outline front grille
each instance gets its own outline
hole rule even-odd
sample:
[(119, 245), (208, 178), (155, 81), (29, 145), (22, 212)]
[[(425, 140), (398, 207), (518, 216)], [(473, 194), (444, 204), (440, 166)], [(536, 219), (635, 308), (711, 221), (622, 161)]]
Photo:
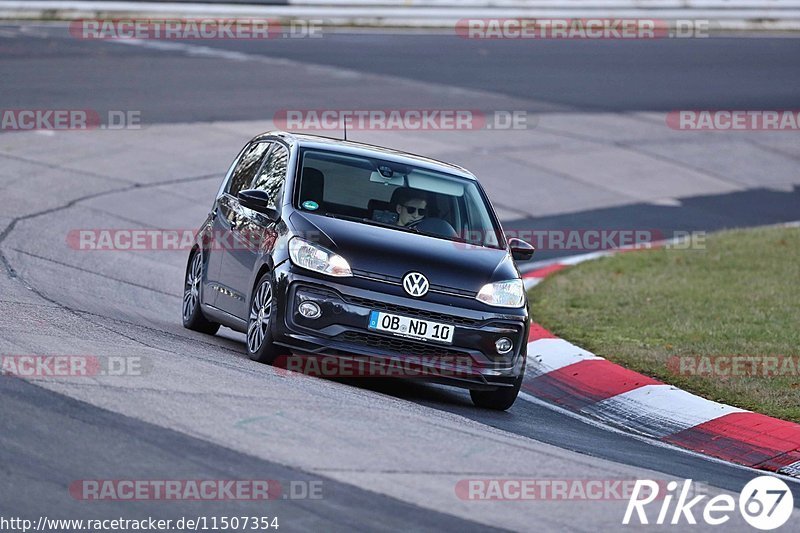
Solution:
[(353, 296), (342, 296), (347, 302), (374, 310), (401, 314), (418, 318), (462, 326), (469, 327), (480, 327), (484, 321), (466, 318), (396, 305)]
[[(402, 286), (402, 278), (366, 271), (353, 269), (353, 274), (367, 279)], [(468, 290), (455, 288), (441, 285), (431, 284), (429, 288), (430, 292), (435, 292), (446, 293), (467, 298), (474, 298), (477, 293)]]
[(387, 351), (409, 356), (433, 357), (452, 356), (456, 356), (465, 357), (466, 353), (439, 346), (414, 342), (399, 338), (387, 337), (379, 335), (352, 331), (348, 331), (334, 337), (334, 340), (351, 343), (373, 348), (378, 348)]

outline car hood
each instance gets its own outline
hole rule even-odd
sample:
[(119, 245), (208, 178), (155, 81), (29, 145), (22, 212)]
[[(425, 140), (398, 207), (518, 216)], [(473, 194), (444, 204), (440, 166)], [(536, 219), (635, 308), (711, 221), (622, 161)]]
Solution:
[(293, 212), (290, 220), (296, 235), (317, 243), (344, 257), (354, 271), (376, 274), (400, 280), (408, 272), (415, 271), (424, 274), (432, 285), (476, 293), (486, 283), (517, 278), (519, 273), (507, 250), (472, 246), (442, 239), (348, 220), (338, 219), (321, 215)]

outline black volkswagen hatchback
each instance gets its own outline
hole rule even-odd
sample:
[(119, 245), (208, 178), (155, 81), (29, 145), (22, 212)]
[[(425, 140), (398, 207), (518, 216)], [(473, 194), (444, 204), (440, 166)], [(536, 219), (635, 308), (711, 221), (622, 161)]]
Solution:
[(531, 259), (533, 247), (521, 240), (505, 238), (493, 209), (474, 175), (460, 167), (386, 148), (314, 136), (269, 131), (252, 139), (237, 156), (220, 187), (213, 207), (201, 228), (187, 264), (182, 311), (184, 327), (214, 335), (221, 325), (246, 333), (248, 355), (254, 360), (271, 364), (280, 356), (370, 360), (370, 364), (388, 365), (412, 360), (423, 377), (469, 389), (476, 406), (507, 410), (515, 401), (524, 375), (529, 322), (526, 296), (515, 260)]

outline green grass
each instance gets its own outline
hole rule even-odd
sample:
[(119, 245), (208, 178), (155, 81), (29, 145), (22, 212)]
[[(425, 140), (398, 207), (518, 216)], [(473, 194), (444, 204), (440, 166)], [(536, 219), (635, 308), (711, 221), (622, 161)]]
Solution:
[(707, 237), (705, 249), (680, 250), (670, 249), (638, 251), (587, 262), (553, 275), (530, 292), (533, 319), (559, 336), (614, 362), (710, 399), (784, 419), (800, 422), (800, 375), (794, 372), (777, 376), (700, 376), (677, 372), (668, 362), (670, 358), (686, 356), (781, 356), (800, 357), (800, 228), (772, 228), (720, 232)]

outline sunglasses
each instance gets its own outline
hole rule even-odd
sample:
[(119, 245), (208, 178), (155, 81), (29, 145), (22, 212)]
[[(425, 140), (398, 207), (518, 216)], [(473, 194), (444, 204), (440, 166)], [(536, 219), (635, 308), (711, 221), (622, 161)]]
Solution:
[(426, 208), (419, 208), (411, 206), (407, 206), (405, 205), (403, 206), (410, 215), (415, 215), (418, 211), (420, 216), (425, 216), (426, 212)]

